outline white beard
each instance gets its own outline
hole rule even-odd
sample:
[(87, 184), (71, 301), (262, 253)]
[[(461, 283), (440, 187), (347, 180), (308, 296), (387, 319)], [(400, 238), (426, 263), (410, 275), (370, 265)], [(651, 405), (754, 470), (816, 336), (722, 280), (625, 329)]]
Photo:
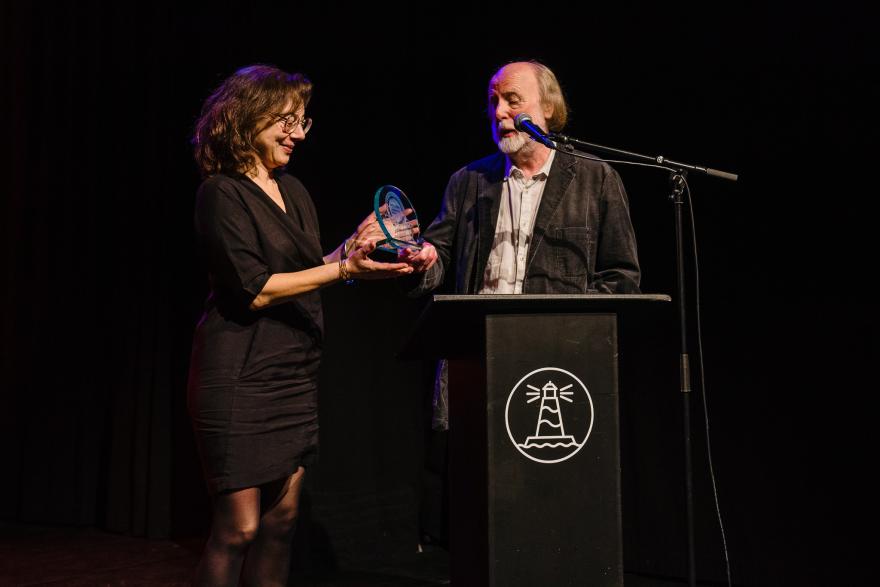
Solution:
[(528, 138), (524, 133), (519, 132), (511, 136), (502, 138), (497, 141), (497, 146), (502, 153), (509, 155), (518, 152), (525, 147), (530, 140)]

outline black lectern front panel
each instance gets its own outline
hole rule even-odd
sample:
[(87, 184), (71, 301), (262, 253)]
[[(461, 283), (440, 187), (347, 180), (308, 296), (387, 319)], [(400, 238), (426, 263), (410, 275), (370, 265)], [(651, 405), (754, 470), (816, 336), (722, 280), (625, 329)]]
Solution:
[(488, 532), (488, 585), (508, 587), (544, 585), (563, 586), (600, 586), (623, 585), (618, 426), (616, 315), (612, 314), (509, 314), (486, 316), (486, 409)]
[(449, 358), (450, 573), (453, 587), (623, 586), (617, 398), (618, 320), (631, 331), (666, 307), (671, 298), (664, 295), (517, 295), (436, 295), (415, 328), (401, 356)]

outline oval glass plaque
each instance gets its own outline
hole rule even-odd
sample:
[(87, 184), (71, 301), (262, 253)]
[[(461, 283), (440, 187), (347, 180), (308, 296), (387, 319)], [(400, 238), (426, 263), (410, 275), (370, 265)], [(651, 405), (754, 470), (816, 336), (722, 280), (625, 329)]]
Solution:
[(386, 238), (378, 244), (378, 249), (389, 252), (396, 252), (400, 249), (409, 248), (417, 250), (421, 249), (422, 240), (419, 235), (420, 231), (417, 215), (413, 206), (403, 191), (393, 185), (383, 185), (376, 191), (374, 199), (374, 210), (378, 223)]

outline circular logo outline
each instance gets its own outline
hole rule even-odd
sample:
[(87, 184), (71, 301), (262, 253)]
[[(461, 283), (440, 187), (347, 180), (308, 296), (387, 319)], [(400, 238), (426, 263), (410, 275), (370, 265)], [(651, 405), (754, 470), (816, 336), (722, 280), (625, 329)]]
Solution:
[[(584, 383), (574, 374), (564, 369), (556, 367), (543, 367), (532, 371), (521, 378), (514, 386), (508, 397), (505, 408), (505, 425), (510, 441), (517, 450), (526, 457), (535, 462), (547, 464), (555, 464), (569, 459), (579, 452), (587, 442), (591, 434), (595, 418), (595, 408), (589, 391)], [(523, 450), (516, 441), (510, 428), (509, 419), (509, 411), (512, 398), (524, 381), (533, 375), (543, 371), (555, 371), (564, 373), (572, 378), (579, 384), (586, 395), (590, 406), (590, 423), (586, 434), (583, 440), (577, 445), (577, 449), (566, 456), (555, 460), (545, 460), (534, 457)]]

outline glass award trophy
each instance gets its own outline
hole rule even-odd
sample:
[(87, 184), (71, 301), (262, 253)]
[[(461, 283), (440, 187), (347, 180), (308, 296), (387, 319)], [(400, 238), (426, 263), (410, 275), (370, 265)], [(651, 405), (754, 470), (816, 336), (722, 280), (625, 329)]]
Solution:
[(386, 238), (378, 244), (377, 249), (387, 252), (394, 253), (401, 249), (408, 248), (418, 250), (422, 249), (418, 218), (414, 208), (405, 194), (397, 187), (390, 185), (383, 185), (376, 191), (374, 199), (374, 212), (380, 227)]

